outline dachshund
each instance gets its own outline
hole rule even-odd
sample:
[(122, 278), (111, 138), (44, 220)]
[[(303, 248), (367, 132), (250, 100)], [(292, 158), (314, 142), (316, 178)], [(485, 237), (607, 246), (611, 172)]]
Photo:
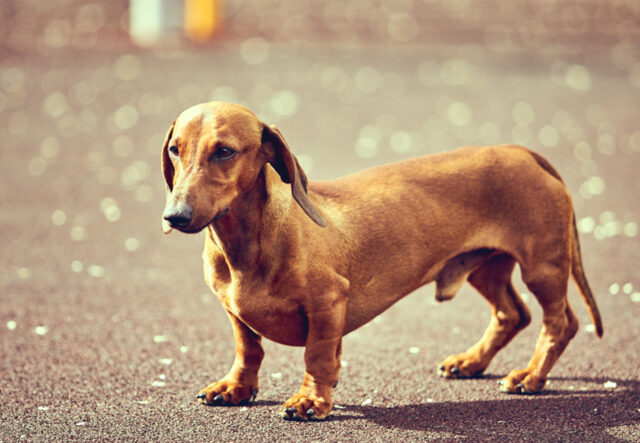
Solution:
[(162, 166), (168, 193), (162, 221), (165, 234), (175, 229), (185, 233), (205, 232), (204, 271), (206, 283), (222, 304), (232, 324), (235, 341), (235, 360), (227, 375), (203, 389), (196, 397), (206, 405), (235, 405), (252, 400), (258, 392), (258, 371), (264, 355), (261, 337), (286, 345), (304, 346), (305, 375), (299, 392), (284, 403), (280, 415), (289, 420), (325, 419), (332, 409), (332, 391), (339, 378), (342, 337), (376, 317), (398, 300), (429, 282), (436, 282), (436, 300), (451, 300), (466, 280), (490, 303), (492, 317), (483, 337), (464, 353), (449, 356), (437, 368), (439, 375), (449, 378), (475, 377), (484, 371), (496, 353), (530, 322), (530, 312), (512, 285), (511, 274), (517, 262), (524, 282), (543, 308), (543, 324), (534, 353), (526, 369), (510, 371), (501, 381), (500, 390), (510, 393), (537, 393), (543, 388), (550, 370), (578, 329), (578, 321), (567, 301), (568, 279), (573, 276), (599, 337), (603, 332), (601, 317), (584, 272), (571, 197), (556, 170), (541, 156), (520, 146), (467, 147), (377, 167), (330, 181), (310, 183), (278, 128), (262, 123), (251, 111), (234, 103), (210, 102), (186, 109), (172, 124), (163, 143)]

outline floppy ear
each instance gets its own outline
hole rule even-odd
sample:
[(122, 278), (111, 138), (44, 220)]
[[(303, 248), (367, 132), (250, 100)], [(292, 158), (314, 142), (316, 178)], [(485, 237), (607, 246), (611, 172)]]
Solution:
[[(173, 188), (174, 168), (168, 152), (168, 146), (171, 139), (175, 124), (175, 120), (171, 125), (164, 139), (161, 157), (162, 159), (162, 167), (166, 188), (166, 196), (168, 199)], [(164, 234), (171, 233), (172, 229), (168, 222), (162, 218), (162, 229)]]
[(322, 227), (327, 227), (326, 222), (315, 206), (311, 202), (307, 194), (307, 178), (295, 157), (290, 151), (284, 138), (278, 129), (274, 126), (263, 125), (262, 144), (270, 144), (274, 152), (270, 156), (269, 161), (281, 178), (283, 182), (291, 184), (292, 195), (296, 201), (308, 216), (317, 224)]
[(162, 154), (162, 165), (163, 173), (168, 192), (172, 192), (173, 184), (174, 171), (173, 164), (169, 156), (168, 150), (168, 146), (171, 139), (175, 124), (175, 120), (171, 125), (166, 135), (163, 143)]

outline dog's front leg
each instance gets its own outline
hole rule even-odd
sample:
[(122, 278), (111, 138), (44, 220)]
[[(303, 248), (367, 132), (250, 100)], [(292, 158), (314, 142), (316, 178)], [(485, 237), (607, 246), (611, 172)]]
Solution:
[(258, 391), (258, 371), (264, 355), (261, 343), (261, 337), (255, 333), (233, 314), (228, 313), (233, 327), (236, 346), (236, 354), (232, 368), (224, 378), (211, 384), (201, 391), (197, 397), (203, 403), (209, 405), (237, 405), (246, 402), (255, 397)]
[(323, 419), (327, 416), (333, 407), (332, 396), (332, 389), (337, 384), (340, 365), (341, 343), (345, 324), (346, 308), (346, 300), (334, 303), (330, 309), (307, 313), (308, 321), (308, 333), (305, 348), (305, 362), (306, 368), (304, 380), (298, 394), (290, 398), (283, 406), (281, 414), (283, 418), (296, 420)]

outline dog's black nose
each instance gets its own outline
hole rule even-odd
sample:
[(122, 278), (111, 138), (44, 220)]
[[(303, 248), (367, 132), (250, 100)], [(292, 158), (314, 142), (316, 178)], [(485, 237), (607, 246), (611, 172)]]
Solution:
[(185, 203), (179, 203), (174, 206), (170, 206), (166, 208), (163, 214), (163, 218), (173, 227), (178, 229), (187, 227), (191, 223), (193, 215), (193, 208), (189, 205)]

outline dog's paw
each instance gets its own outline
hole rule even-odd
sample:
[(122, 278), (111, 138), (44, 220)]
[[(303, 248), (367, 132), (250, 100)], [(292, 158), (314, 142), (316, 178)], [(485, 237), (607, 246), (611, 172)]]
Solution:
[(321, 398), (314, 398), (299, 394), (298, 394), (291, 398), (284, 404), (280, 414), (283, 419), (288, 420), (306, 421), (309, 420), (324, 420), (332, 409), (332, 404)]
[(504, 392), (514, 394), (535, 394), (540, 392), (546, 383), (546, 379), (531, 374), (529, 370), (512, 370), (507, 376), (497, 382), (499, 383), (501, 392)]
[(254, 400), (258, 392), (257, 387), (250, 386), (237, 383), (223, 379), (223, 380), (213, 383), (204, 389), (197, 395), (197, 399), (203, 404), (211, 406), (220, 406), (239, 405), (248, 403), (250, 400)]
[(453, 355), (446, 358), (438, 367), (438, 375), (447, 378), (470, 378), (480, 376), (486, 368), (485, 364), (474, 356), (464, 352), (463, 354)]

